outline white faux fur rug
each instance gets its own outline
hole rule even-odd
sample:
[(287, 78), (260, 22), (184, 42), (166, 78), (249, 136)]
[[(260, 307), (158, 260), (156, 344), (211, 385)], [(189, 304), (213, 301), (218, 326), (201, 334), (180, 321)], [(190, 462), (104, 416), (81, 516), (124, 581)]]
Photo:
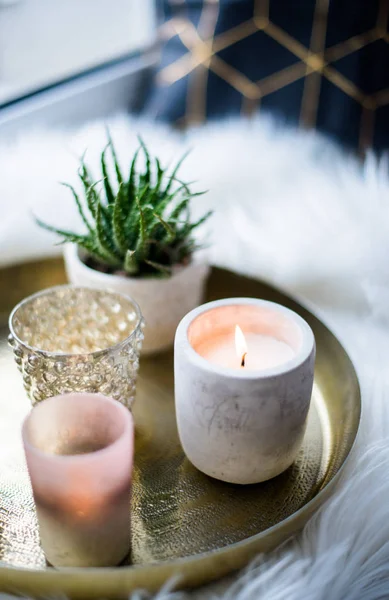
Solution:
[[(194, 149), (183, 165), (182, 177), (199, 180), (199, 189), (210, 189), (209, 194), (196, 200), (195, 209), (202, 213), (205, 205), (214, 207), (211, 259), (213, 263), (265, 279), (289, 291), (310, 305), (341, 339), (356, 364), (363, 391), (363, 418), (357, 445), (334, 495), (298, 536), (286, 546), (257, 560), (238, 582), (224, 582), (196, 592), (190, 597), (201, 598), (221, 597), (227, 600), (366, 600), (389, 598), (389, 313), (389, 161), (369, 155), (362, 165), (319, 136), (287, 129), (264, 119), (209, 125), (183, 136), (162, 126), (119, 116), (109, 124), (123, 164), (127, 164), (136, 144), (136, 134), (140, 132), (153, 151), (166, 163), (190, 147)], [(73, 133), (35, 131), (5, 147), (0, 145), (0, 260), (2, 264), (51, 253), (53, 238), (35, 227), (27, 210), (64, 227), (72, 223), (74, 215), (70, 194), (56, 181), (74, 182), (78, 156), (88, 147), (87, 160), (98, 168), (98, 155), (105, 142), (103, 123), (95, 123)], [(182, 597), (163, 592), (157, 600)]]

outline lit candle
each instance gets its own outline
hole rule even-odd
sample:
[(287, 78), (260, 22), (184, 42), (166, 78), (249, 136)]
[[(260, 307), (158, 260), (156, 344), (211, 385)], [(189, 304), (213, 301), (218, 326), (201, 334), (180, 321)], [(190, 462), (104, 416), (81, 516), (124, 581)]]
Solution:
[(283, 306), (270, 302), (247, 298), (217, 300), (199, 307), (185, 316), (177, 329), (175, 343), (175, 395), (178, 430), (182, 446), (188, 458), (198, 469), (215, 478), (234, 483), (256, 483), (272, 478), (287, 469), (294, 461), (303, 439), (313, 384), (315, 349), (314, 336), (308, 324), (297, 314)]
[(295, 354), (292, 348), (285, 342), (269, 335), (264, 335), (257, 333), (244, 333), (238, 324), (232, 329), (231, 333), (216, 337), (199, 344), (197, 351), (209, 361), (217, 365), (230, 368), (242, 368), (254, 370), (258, 370), (271, 368), (286, 362), (292, 358)]

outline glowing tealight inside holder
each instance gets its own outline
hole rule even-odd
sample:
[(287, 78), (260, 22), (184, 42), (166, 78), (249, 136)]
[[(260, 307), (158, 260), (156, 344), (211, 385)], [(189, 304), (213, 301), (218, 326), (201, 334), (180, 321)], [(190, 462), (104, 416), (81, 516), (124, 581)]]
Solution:
[(130, 497), (134, 444), (134, 428), (132, 415), (123, 405), (100, 394), (74, 393), (48, 399), (34, 408), (24, 422), (22, 432), (25, 454), (36, 506), (42, 548), (49, 563), (58, 567), (90, 567), (115, 566), (128, 555), (130, 544)]
[(247, 484), (265, 481), (283, 472), (294, 462), (304, 436), (314, 377), (315, 343), (313, 332), (304, 319), (286, 307), (268, 301), (246, 298), (218, 300), (201, 306), (186, 315), (177, 328), (175, 343), (175, 395), (178, 430), (182, 446), (189, 460), (201, 471), (215, 478), (232, 483)]

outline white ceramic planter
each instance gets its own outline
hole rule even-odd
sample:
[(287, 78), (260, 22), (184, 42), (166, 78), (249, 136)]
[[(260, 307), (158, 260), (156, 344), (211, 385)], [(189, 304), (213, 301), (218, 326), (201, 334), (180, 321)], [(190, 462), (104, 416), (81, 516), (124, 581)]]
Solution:
[[(177, 421), (180, 440), (188, 459), (202, 472), (218, 479), (233, 483), (246, 484), (262, 482), (278, 475), (293, 463), (303, 440), (313, 384), (315, 353), (315, 343), (312, 331), (306, 322), (298, 315), (286, 308), (270, 302), (255, 299), (240, 298), (220, 300), (200, 306), (184, 317), (177, 330), (175, 342), (175, 396)], [(294, 351), (293, 357), (280, 365), (262, 370), (250, 370), (243, 368), (229, 368), (214, 364), (199, 354), (201, 346), (212, 337), (222, 335), (237, 324), (250, 333), (270, 335), (288, 344)]]
[(173, 344), (176, 327), (184, 315), (200, 304), (209, 268), (207, 264), (194, 262), (185, 267), (179, 267), (170, 278), (130, 278), (102, 273), (85, 265), (80, 258), (77, 246), (73, 244), (67, 244), (64, 250), (65, 265), (69, 281), (76, 285), (109, 289), (128, 295), (136, 300), (140, 307), (146, 323), (145, 336), (142, 347), (142, 354), (153, 353), (169, 348)]

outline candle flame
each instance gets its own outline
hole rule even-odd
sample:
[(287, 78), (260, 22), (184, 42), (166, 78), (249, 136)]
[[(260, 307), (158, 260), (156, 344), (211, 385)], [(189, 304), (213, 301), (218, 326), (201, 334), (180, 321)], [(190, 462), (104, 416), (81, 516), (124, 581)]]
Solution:
[(236, 352), (238, 357), (241, 362), (241, 367), (244, 367), (247, 353), (247, 345), (245, 337), (240, 327), (236, 324), (235, 331), (235, 340)]

